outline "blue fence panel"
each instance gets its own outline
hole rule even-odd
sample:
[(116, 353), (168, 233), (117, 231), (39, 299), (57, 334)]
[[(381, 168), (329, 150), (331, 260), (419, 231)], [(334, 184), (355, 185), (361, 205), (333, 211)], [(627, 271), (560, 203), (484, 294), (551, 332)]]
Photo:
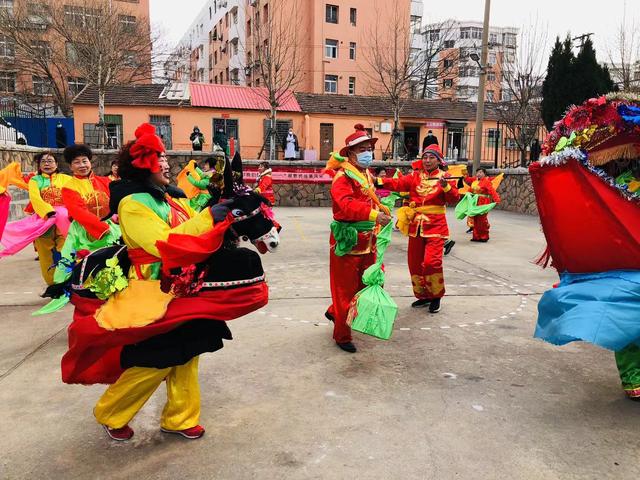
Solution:
[[(62, 117), (60, 118), (46, 118), (47, 126), (47, 147), (50, 148), (63, 147), (75, 143), (75, 138), (74, 119)], [(57, 127), (60, 123), (62, 126), (62, 131), (60, 134)], [(61, 144), (58, 144), (58, 135), (60, 135)]]

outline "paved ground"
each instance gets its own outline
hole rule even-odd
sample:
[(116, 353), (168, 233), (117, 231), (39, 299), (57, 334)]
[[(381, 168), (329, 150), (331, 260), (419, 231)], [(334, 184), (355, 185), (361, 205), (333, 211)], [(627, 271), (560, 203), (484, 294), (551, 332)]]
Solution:
[(59, 378), (59, 360), (65, 349), (69, 310), (41, 319), (28, 315), (44, 302), (36, 294), (42, 289), (32, 251), (0, 263), (0, 478), (273, 479), (634, 479), (640, 466), (640, 407), (621, 396), (612, 354), (584, 344), (555, 348), (532, 338), (539, 294), (556, 280), (554, 274), (529, 263), (544, 247), (537, 219), (503, 212), (492, 212), (493, 238), (489, 244), (469, 243), (463, 223), (451, 221), (457, 245), (446, 261), (447, 296), (438, 315), (412, 310), (408, 273), (404, 262), (407, 241), (397, 234), (388, 254), (388, 288), (401, 307), (394, 334), (388, 343), (356, 335), (359, 353), (351, 356), (336, 349), (322, 314), (328, 304), (327, 209), (278, 209), (277, 214), (285, 227), (281, 252), (264, 257), (271, 285), (271, 303), (263, 310), (231, 324), (235, 339), (219, 352), (201, 357), (202, 423), (208, 428), (204, 439), (191, 443), (159, 433), (158, 421), (165, 395), (159, 390), (132, 424), (137, 434), (129, 444), (109, 442), (92, 417), (92, 407), (104, 388), (63, 385)]

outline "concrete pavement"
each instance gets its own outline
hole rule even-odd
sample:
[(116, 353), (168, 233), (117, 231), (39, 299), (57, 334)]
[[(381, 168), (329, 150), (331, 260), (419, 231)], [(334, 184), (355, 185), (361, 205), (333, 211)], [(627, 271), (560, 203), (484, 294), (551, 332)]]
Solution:
[(491, 212), (492, 240), (487, 244), (469, 243), (464, 223), (449, 219), (457, 244), (444, 263), (448, 294), (438, 315), (409, 308), (413, 300), (406, 263), (406, 239), (396, 233), (387, 256), (387, 287), (401, 308), (392, 339), (386, 342), (356, 334), (357, 354), (351, 356), (337, 349), (331, 339), (331, 327), (322, 315), (330, 300), (328, 285), (328, 209), (279, 209), (275, 213), (284, 226), (281, 252), (263, 257), (271, 288), (271, 301), (264, 310), (230, 323), (234, 338), (222, 351), (201, 356), (202, 424), (208, 429), (203, 439), (191, 442), (160, 433), (158, 422), (166, 394), (159, 389), (131, 425), (136, 432), (132, 442), (110, 442), (92, 417), (92, 407), (105, 388), (62, 385), (58, 362), (65, 351), (70, 309), (48, 317), (29, 316), (44, 302), (36, 294), (43, 289), (32, 250), (0, 262), (0, 478), (271, 479), (633, 479), (640, 466), (640, 406), (623, 399), (612, 353), (582, 343), (556, 348), (532, 338), (539, 295), (555, 281), (557, 276), (530, 263), (545, 246), (537, 218), (497, 211)]

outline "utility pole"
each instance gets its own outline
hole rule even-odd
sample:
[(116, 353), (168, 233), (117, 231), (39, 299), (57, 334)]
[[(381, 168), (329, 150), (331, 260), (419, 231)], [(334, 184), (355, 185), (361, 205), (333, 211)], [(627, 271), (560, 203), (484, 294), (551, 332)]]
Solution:
[(579, 40), (580, 42), (579, 48), (582, 49), (583, 45), (584, 47), (584, 42), (591, 37), (595, 33), (586, 33), (588, 34), (583, 34), (575, 37), (571, 39), (572, 41)]
[(485, 92), (487, 73), (488, 44), (490, 17), (490, 0), (485, 0), (485, 6), (482, 39), (478, 96), (477, 107), (475, 132), (474, 145), (473, 172), (474, 175), (481, 165), (482, 143), (482, 131), (484, 120)]

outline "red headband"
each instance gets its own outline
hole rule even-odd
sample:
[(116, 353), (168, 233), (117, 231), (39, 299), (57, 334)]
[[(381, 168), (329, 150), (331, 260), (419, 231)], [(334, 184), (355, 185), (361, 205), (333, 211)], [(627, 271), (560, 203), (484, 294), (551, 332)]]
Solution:
[(143, 123), (135, 131), (136, 140), (130, 149), (130, 153), (133, 158), (132, 165), (137, 168), (150, 170), (153, 174), (160, 171), (159, 160), (160, 153), (164, 152), (165, 148), (161, 139), (156, 135), (156, 131), (154, 126), (148, 123)]

